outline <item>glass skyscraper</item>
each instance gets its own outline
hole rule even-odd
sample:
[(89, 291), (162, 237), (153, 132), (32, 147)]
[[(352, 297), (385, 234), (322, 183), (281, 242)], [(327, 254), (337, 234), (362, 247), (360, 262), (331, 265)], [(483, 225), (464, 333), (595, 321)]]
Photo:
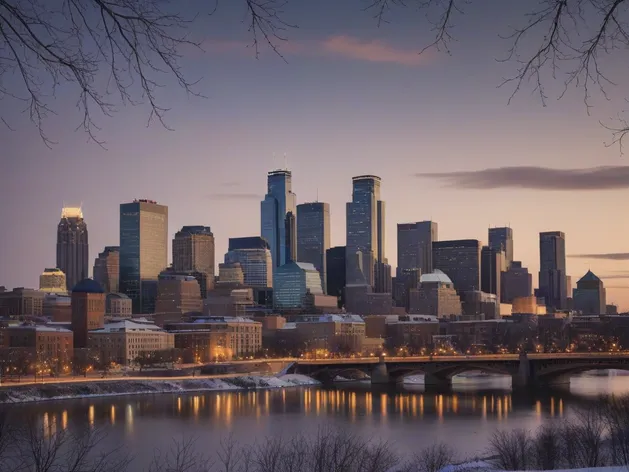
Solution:
[(540, 232), (540, 264), (538, 296), (545, 298), (546, 306), (552, 310), (562, 310), (567, 308), (567, 289), (566, 266), (565, 239), (565, 233), (558, 231), (552, 232)]
[(352, 202), (348, 202), (346, 206), (346, 234), (347, 242), (346, 247), (347, 255), (346, 260), (348, 265), (346, 273), (348, 278), (347, 283), (352, 284), (363, 282), (350, 279), (362, 279), (356, 276), (358, 268), (354, 266), (358, 260), (366, 284), (374, 286), (374, 265), (376, 261), (385, 262), (384, 245), (384, 211), (385, 207), (384, 202), (380, 201), (380, 191), (381, 181), (380, 177), (369, 175), (353, 177), (353, 187)]
[(397, 234), (398, 248), (397, 261), (398, 273), (406, 271), (411, 271), (420, 270), (422, 274), (426, 274), (431, 273), (433, 269), (432, 254), (432, 245), (438, 238), (438, 228), (437, 223), (430, 221), (423, 221), (421, 222), (397, 224)]
[(313, 265), (309, 263), (297, 262), (292, 262), (281, 267), (276, 270), (274, 276), (274, 288), (273, 292), (274, 308), (279, 309), (298, 309), (307, 307), (306, 297), (308, 294), (315, 295), (322, 295), (322, 291), (320, 275)]
[(168, 207), (149, 200), (142, 199), (120, 205), (120, 270), (119, 283), (120, 291), (132, 299), (134, 313), (140, 313), (149, 314), (154, 312), (157, 293), (157, 282), (159, 274), (167, 267), (168, 227)]
[(296, 196), (292, 191), (292, 173), (288, 170), (277, 170), (268, 173), (267, 182), (267, 194), (261, 204), (261, 236), (267, 240), (270, 246), (274, 266), (278, 267), (296, 259)]
[(297, 261), (311, 263), (317, 270), (321, 277), (323, 292), (327, 294), (327, 271), (326, 252), (330, 246), (330, 208), (328, 203), (315, 202), (301, 204), (297, 206)]
[(481, 290), (481, 243), (477, 240), (454, 240), (450, 241), (443, 241), (433, 242), (433, 262), (434, 268), (442, 271), (450, 278), (460, 296), (467, 292)]
[(509, 269), (514, 259), (513, 242), (513, 232), (511, 228), (507, 227), (500, 227), (498, 228), (489, 228), (488, 235), (489, 243), (489, 247), (494, 250), (499, 252), (501, 250), (505, 252), (505, 259), (506, 269)]
[(227, 252), (224, 259), (225, 263), (229, 264), (240, 263), (244, 277), (244, 284), (249, 287), (258, 288), (269, 288), (273, 286), (273, 268), (272, 257), (268, 242), (263, 237), (244, 237), (240, 238), (230, 238)]
[(81, 208), (72, 208), (66, 207), (62, 209), (61, 219), (58, 225), (57, 234), (56, 259), (58, 268), (65, 273), (67, 289), (69, 292), (79, 282), (88, 277), (89, 251), (87, 226), (84, 220)]

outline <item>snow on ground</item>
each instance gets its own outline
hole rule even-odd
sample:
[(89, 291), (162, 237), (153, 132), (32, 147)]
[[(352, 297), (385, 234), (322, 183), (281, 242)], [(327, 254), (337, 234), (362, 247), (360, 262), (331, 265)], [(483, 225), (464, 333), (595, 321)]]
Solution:
[(290, 374), (277, 377), (271, 376), (250, 376), (232, 377), (223, 379), (211, 378), (194, 378), (179, 380), (119, 380), (92, 382), (86, 382), (16, 386), (0, 388), (0, 404), (7, 403), (19, 403), (66, 399), (76, 398), (141, 394), (178, 393), (206, 391), (238, 390), (293, 387), (298, 386), (310, 386), (321, 385), (318, 381), (302, 375)]
[[(500, 472), (505, 472), (494, 467), (491, 463), (484, 461), (474, 461), (460, 464), (447, 466), (441, 469), (440, 472), (479, 472), (483, 471)], [(551, 472), (627, 472), (627, 468), (622, 466), (611, 466), (607, 467), (599, 467), (574, 469), (554, 470)], [(526, 471), (529, 472), (546, 472), (544, 471), (533, 471)]]

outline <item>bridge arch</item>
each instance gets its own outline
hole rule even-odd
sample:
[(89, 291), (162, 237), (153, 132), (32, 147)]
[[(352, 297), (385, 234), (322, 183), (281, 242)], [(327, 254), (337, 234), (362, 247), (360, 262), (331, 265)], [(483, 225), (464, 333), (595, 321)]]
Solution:
[(404, 378), (415, 375), (423, 374), (427, 377), (432, 377), (440, 380), (444, 382), (450, 382), (454, 376), (467, 372), (482, 372), (490, 374), (495, 374), (508, 376), (512, 376), (515, 372), (511, 372), (507, 367), (500, 367), (492, 365), (465, 363), (463, 364), (458, 364), (433, 367), (429, 365), (421, 367), (398, 368), (390, 370), (389, 374), (392, 380), (396, 382), (402, 382)]
[(541, 383), (569, 383), (569, 379), (574, 375), (589, 371), (612, 370), (620, 370), (629, 372), (629, 364), (624, 365), (616, 363), (584, 363), (573, 365), (569, 364), (547, 365), (537, 369), (536, 374), (536, 379)]

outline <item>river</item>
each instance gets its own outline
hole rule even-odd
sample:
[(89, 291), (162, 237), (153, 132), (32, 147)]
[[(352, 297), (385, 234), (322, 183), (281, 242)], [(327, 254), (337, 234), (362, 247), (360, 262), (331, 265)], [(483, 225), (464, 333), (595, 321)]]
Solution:
[(425, 391), (421, 383), (386, 389), (372, 389), (368, 383), (342, 383), (333, 388), (294, 388), (232, 392), (211, 392), (199, 394), (165, 394), (67, 400), (11, 406), (11, 417), (22, 419), (32, 414), (52, 431), (56, 428), (69, 428), (86, 422), (107, 429), (108, 433), (105, 446), (123, 445), (135, 458), (135, 469), (147, 464), (155, 450), (165, 450), (171, 447), (174, 438), (195, 437), (199, 448), (206, 454), (214, 453), (222, 439), (231, 433), (240, 443), (252, 443), (268, 435), (290, 437), (300, 433), (315, 435), (320, 428), (342, 429), (370, 438), (388, 441), (403, 455), (440, 441), (455, 446), (461, 458), (480, 457), (486, 451), (488, 440), (495, 430), (521, 428), (533, 430), (545, 422), (557, 421), (567, 416), (576, 405), (596, 401), (598, 395), (629, 394), (629, 376), (612, 374), (608, 376), (583, 376), (573, 377), (569, 388), (540, 391), (510, 391), (510, 378), (490, 377), (456, 378), (451, 391), (447, 393)]

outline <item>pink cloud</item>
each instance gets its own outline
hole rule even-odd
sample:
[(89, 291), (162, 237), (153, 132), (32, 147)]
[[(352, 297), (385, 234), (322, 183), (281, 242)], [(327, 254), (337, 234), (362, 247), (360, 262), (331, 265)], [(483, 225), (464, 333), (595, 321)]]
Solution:
[[(279, 53), (286, 57), (291, 55), (300, 56), (325, 56), (340, 57), (369, 62), (401, 64), (407, 66), (415, 66), (425, 63), (426, 55), (421, 55), (415, 50), (398, 48), (383, 41), (377, 40), (363, 40), (343, 35), (339, 35), (320, 40), (290, 40), (284, 41), (278, 40), (276, 44)], [(252, 43), (243, 41), (207, 40), (202, 44), (202, 48), (205, 52), (222, 54), (235, 53), (239, 52), (249, 54), (256, 54)], [(261, 53), (267, 45), (260, 44)]]
[(353, 59), (371, 62), (384, 62), (400, 64), (410, 66), (415, 66), (424, 62), (424, 57), (419, 55), (418, 51), (397, 48), (379, 40), (363, 41), (347, 36), (333, 36), (321, 42), (321, 45), (325, 53), (337, 55)]

